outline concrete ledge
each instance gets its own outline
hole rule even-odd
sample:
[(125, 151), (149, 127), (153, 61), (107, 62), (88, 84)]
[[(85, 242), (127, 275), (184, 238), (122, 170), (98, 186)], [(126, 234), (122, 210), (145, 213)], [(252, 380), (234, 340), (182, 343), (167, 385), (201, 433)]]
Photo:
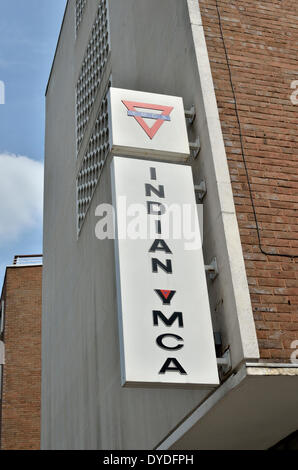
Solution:
[(244, 364), (237, 374), (233, 375), (220, 387), (175, 430), (158, 446), (158, 450), (186, 450), (190, 449), (205, 450), (264, 450), (268, 449), (298, 429), (298, 367), (246, 367)]

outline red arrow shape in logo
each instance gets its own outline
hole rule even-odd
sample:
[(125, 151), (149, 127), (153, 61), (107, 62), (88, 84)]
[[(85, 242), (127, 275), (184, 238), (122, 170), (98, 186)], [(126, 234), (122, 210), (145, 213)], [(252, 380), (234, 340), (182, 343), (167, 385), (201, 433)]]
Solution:
[(168, 298), (171, 292), (170, 290), (161, 290), (161, 292), (165, 298), (165, 299), (169, 299)]
[(176, 293), (176, 291), (168, 290), (155, 290), (156, 294), (159, 296), (162, 301), (164, 305), (170, 305), (172, 299)]
[[(128, 110), (128, 116), (133, 116), (140, 125), (146, 133), (151, 140), (152, 140), (158, 131), (165, 121), (171, 121), (170, 115), (174, 108), (169, 106), (164, 106), (144, 103), (134, 102), (122, 100), (123, 104), (125, 105)], [(139, 108), (149, 110), (161, 111), (161, 114), (152, 113), (139, 111), (135, 108)], [(151, 128), (147, 124), (144, 120), (144, 118), (152, 119), (156, 121)]]

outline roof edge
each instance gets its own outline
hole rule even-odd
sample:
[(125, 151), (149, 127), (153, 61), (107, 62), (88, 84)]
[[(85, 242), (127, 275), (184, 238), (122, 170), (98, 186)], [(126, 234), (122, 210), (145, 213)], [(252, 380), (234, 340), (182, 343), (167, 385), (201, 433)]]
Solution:
[(52, 63), (50, 72), (48, 80), (46, 87), (45, 96), (46, 96), (48, 91), (49, 85), (52, 75), (53, 69), (55, 62), (55, 60), (57, 55), (58, 49), (60, 42), (62, 31), (64, 25), (66, 14), (66, 12), (70, 3), (70, 0), (67, 0), (67, 1), (64, 13), (63, 18), (61, 25), (59, 34), (55, 51), (54, 56)]

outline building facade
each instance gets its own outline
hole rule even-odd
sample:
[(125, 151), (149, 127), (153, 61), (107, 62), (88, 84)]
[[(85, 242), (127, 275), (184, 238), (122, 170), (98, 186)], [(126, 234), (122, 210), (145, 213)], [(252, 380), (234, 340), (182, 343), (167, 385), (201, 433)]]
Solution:
[(42, 282), (42, 256), (17, 256), (14, 260), (14, 264), (7, 267), (1, 298), (1, 340), (4, 345), (4, 353), (2, 357), (1, 376), (0, 426), (1, 450), (40, 450), (41, 381), (41, 304)]
[[(293, 1), (157, 0), (98, 0), (79, 1), (69, 0), (67, 6), (46, 95), (45, 209), (44, 230), (42, 421), (42, 448), (81, 449), (269, 449), (298, 429), (297, 396), (298, 374), (297, 363), (298, 336), (297, 235), (297, 111), (295, 89), (297, 82), (297, 4)], [(203, 248), (205, 264), (209, 267), (216, 258), (216, 276), (207, 275), (209, 299), (219, 365), (220, 385), (211, 389), (151, 388), (122, 388), (121, 381), (114, 242), (96, 238), (96, 207), (112, 202), (110, 163), (117, 151), (111, 152), (109, 86), (116, 88), (183, 97), (191, 154), (185, 164), (192, 167), (194, 185), (205, 182)]]

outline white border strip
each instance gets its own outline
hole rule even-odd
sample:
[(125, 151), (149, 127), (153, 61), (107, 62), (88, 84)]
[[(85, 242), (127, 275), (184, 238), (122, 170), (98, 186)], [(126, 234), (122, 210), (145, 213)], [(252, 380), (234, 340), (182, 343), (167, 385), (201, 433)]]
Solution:
[(236, 325), (239, 330), (242, 354), (242, 358), (239, 349), (236, 355), (232, 343), (231, 348), (233, 366), (237, 365), (243, 360), (258, 360), (260, 356), (248, 285), (243, 254), (235, 208), (231, 183), (222, 131), (214, 88), (208, 53), (198, 0), (187, 0), (191, 27), (203, 102), (206, 126), (210, 143), (214, 174), (218, 195), (220, 210), (219, 216), (222, 222), (227, 261), (229, 268), (229, 280), (233, 295), (234, 311), (227, 312), (226, 324), (229, 332)]

